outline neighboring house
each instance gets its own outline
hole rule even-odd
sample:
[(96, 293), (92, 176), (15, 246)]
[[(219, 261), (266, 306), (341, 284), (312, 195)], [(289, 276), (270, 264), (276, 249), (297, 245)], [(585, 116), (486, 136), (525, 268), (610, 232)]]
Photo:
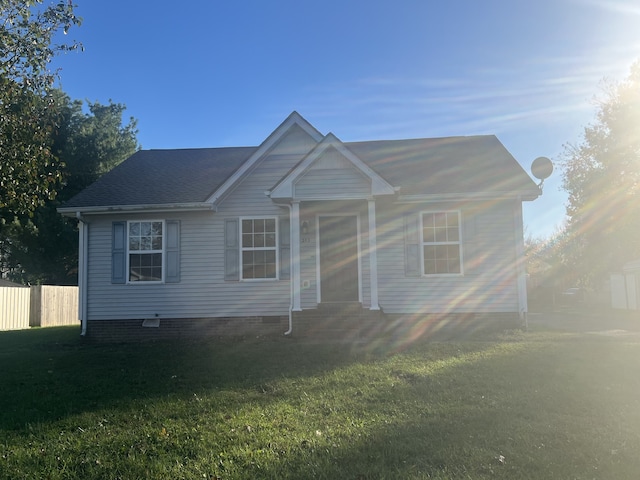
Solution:
[(28, 288), (28, 286), (9, 281), (9, 280), (4, 279), (0, 278), (0, 287), (19, 287)]
[(365, 311), (384, 311), (386, 317), (436, 314), (510, 318), (516, 324), (527, 308), (523, 250), (522, 201), (537, 199), (541, 191), (495, 136), (481, 136), (382, 141), (342, 142), (332, 134), (323, 135), (295, 111), (258, 147), (244, 147), (139, 151), (60, 208), (60, 213), (80, 220), (80, 315), (85, 335), (112, 338), (146, 335), (212, 334), (296, 330), (297, 313), (337, 303), (360, 304)]
[(623, 266), (622, 273), (612, 274), (610, 279), (611, 283), (611, 304), (612, 308), (627, 310), (640, 310), (640, 260), (635, 260), (627, 263)]

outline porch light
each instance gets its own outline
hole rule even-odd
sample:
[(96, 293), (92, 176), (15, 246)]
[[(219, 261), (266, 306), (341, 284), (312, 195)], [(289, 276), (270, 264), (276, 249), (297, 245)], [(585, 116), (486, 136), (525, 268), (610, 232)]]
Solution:
[(309, 222), (307, 221), (303, 221), (301, 225), (301, 232), (304, 236), (305, 235), (308, 233), (309, 227)]

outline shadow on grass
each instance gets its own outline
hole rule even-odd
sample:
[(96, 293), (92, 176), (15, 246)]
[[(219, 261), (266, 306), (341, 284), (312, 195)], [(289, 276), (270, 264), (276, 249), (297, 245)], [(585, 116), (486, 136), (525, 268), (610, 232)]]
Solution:
[[(623, 368), (637, 354), (638, 342), (620, 357), (612, 352), (620, 350), (613, 341), (584, 342), (590, 353), (579, 345), (555, 341), (530, 348), (497, 349), (487, 348), (462, 354), (458, 361), (448, 361), (440, 370), (416, 373), (405, 367), (392, 373), (398, 381), (357, 397), (358, 406), (351, 406), (346, 413), (339, 404), (315, 414), (317, 430), (276, 462), (265, 464), (247, 462), (244, 473), (253, 478), (509, 478), (592, 478), (595, 470), (603, 478), (635, 478), (640, 468), (640, 460), (635, 453), (640, 441), (636, 433), (640, 418), (630, 401), (640, 393), (640, 384), (633, 369)], [(360, 417), (368, 419), (357, 426), (347, 423)], [(343, 417), (336, 423), (344, 425), (344, 430), (338, 429), (332, 417)], [(266, 443), (253, 445), (258, 452)]]
[(66, 416), (99, 409), (126, 406), (131, 400), (142, 400), (166, 396), (188, 396), (218, 389), (252, 387), (283, 376), (303, 376), (338, 367), (354, 360), (354, 356), (345, 346), (307, 345), (284, 339), (278, 340), (163, 342), (138, 344), (106, 345), (85, 344), (76, 328), (69, 327), (0, 333), (0, 429), (20, 429), (29, 424), (56, 421)]
[[(290, 340), (172, 343), (103, 346), (81, 344), (73, 331), (59, 329), (0, 335), (0, 381), (9, 388), (0, 390), (0, 425), (13, 439), (7, 448), (7, 465), (14, 461), (21, 471), (41, 472), (47, 466), (53, 475), (65, 461), (69, 478), (115, 478), (108, 472), (121, 471), (123, 478), (418, 478), (591, 478), (595, 467), (603, 478), (633, 478), (626, 475), (639, 467), (636, 456), (640, 423), (635, 407), (640, 389), (636, 371), (625, 367), (637, 360), (638, 346), (609, 340), (581, 343), (541, 337), (502, 342), (415, 345), (400, 355), (354, 351), (345, 345), (312, 344)], [(103, 411), (97, 415), (81, 416), (47, 429), (27, 425), (62, 420), (70, 415)]]
[(232, 388), (259, 390), (280, 378), (301, 378), (332, 370), (359, 361), (384, 357), (410, 347), (419, 336), (414, 331), (402, 333), (402, 340), (398, 341), (399, 335), (367, 345), (354, 345), (326, 342), (310, 342), (294, 338), (265, 338), (162, 342), (133, 344), (88, 344), (81, 338), (77, 326), (6, 332), (0, 332), (0, 429), (17, 430), (32, 424), (50, 423), (72, 415), (109, 408), (127, 408), (131, 402), (164, 397), (185, 398), (208, 392)]

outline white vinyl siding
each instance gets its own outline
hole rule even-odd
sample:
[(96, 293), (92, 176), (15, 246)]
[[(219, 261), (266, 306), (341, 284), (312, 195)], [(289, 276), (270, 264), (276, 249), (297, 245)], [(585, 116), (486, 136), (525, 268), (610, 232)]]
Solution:
[(296, 182), (294, 193), (296, 199), (329, 199), (352, 198), (365, 198), (370, 195), (371, 189), (370, 182), (354, 169), (334, 169), (314, 170), (309, 172), (304, 175)]
[(89, 303), (88, 319), (93, 320), (154, 318), (157, 313), (160, 318), (193, 318), (284, 315), (288, 315), (290, 286), (288, 281), (256, 282), (229, 282), (224, 280), (224, 219), (210, 213), (189, 213), (180, 216), (181, 226), (180, 283), (158, 283), (140, 282), (134, 286), (111, 284), (111, 220), (102, 217), (92, 219), (89, 244), (90, 254), (88, 287)]
[(333, 199), (356, 198), (366, 198), (371, 195), (371, 184), (370, 179), (366, 177), (348, 160), (333, 148), (329, 148), (294, 184), (294, 198), (299, 199)]
[[(379, 303), (386, 313), (455, 313), (518, 312), (518, 302), (515, 247), (513, 220), (513, 202), (506, 201), (490, 204), (461, 204), (460, 213), (464, 275), (443, 275), (407, 276), (405, 270), (405, 252), (403, 240), (405, 233), (404, 217), (427, 211), (413, 205), (399, 205), (386, 209), (378, 208), (377, 241), (378, 245)], [(430, 210), (447, 210), (445, 203), (442, 209), (430, 206)]]
[(233, 282), (225, 281), (225, 220), (232, 218), (238, 219), (244, 216), (277, 218), (289, 216), (288, 209), (274, 204), (264, 193), (281, 179), (313, 145), (304, 138), (304, 132), (296, 131), (291, 134), (292, 140), (284, 145), (276, 145), (271, 154), (259, 161), (250, 174), (230, 192), (215, 212), (172, 213), (165, 216), (165, 224), (172, 220), (180, 220), (180, 281), (176, 283), (158, 283), (140, 282), (135, 287), (111, 283), (112, 221), (138, 220), (133, 215), (106, 216), (94, 216), (91, 220), (89, 244), (88, 287), (88, 320), (126, 319), (163, 318), (196, 318), (288, 315), (290, 303), (290, 281), (281, 279), (267, 282), (253, 281)]

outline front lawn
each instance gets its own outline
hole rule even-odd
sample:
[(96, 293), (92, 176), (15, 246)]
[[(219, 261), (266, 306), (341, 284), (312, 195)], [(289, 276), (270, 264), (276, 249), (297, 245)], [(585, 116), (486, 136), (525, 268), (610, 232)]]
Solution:
[(82, 343), (75, 327), (0, 333), (0, 478), (15, 479), (148, 479), (463, 479), (628, 479), (640, 476), (640, 336), (571, 334), (554, 332), (508, 332), (455, 342), (421, 342), (399, 348), (393, 345), (351, 348), (342, 344), (321, 345), (294, 339), (262, 339), (131, 345), (95, 345)]

